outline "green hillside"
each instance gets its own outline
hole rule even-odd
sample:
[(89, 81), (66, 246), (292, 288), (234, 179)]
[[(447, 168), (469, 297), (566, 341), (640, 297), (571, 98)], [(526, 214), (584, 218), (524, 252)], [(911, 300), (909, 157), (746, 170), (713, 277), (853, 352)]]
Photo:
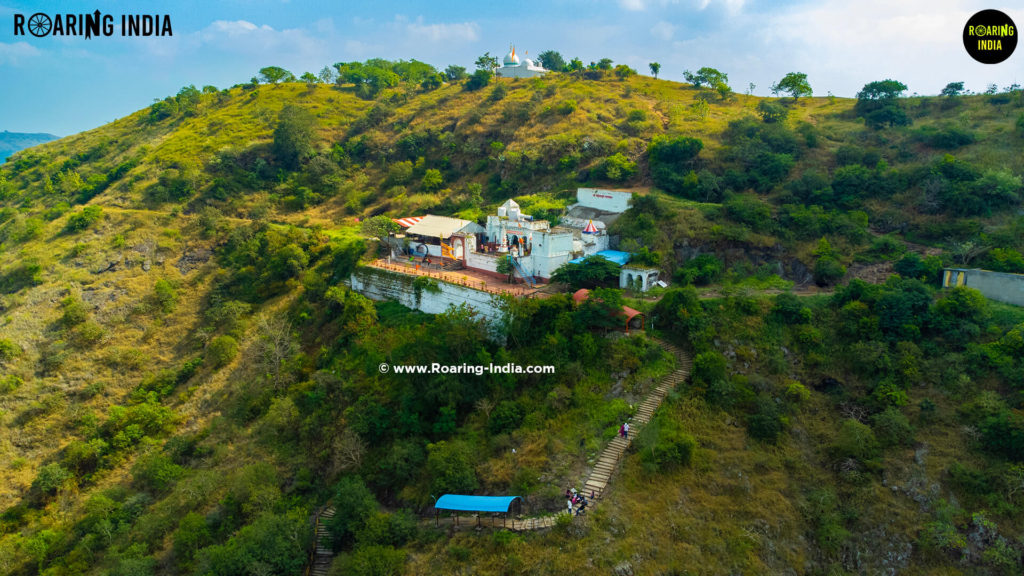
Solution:
[[(822, 97), (766, 99), (598, 70), (487, 84), (429, 81), (398, 65), (391, 86), (286, 82), (226, 89), (191, 87), (111, 124), (14, 154), (0, 172), (0, 574), (301, 574), (312, 550), (311, 513), (331, 504), (335, 574), (1019, 574), (1024, 541), (1020, 495), (1024, 480), (1024, 310), (987, 301), (972, 289), (939, 290), (938, 272), (953, 264), (1024, 274), (1024, 93), (928, 97)], [(658, 268), (673, 285), (644, 296), (610, 289), (600, 294), (646, 312), (657, 335), (686, 346), (695, 360), (691, 379), (674, 390), (635, 441), (605, 497), (588, 517), (533, 533), (436, 529), (421, 517), (440, 493), (521, 494), (529, 516), (565, 509), (564, 489), (583, 480), (601, 449), (675, 360), (644, 334), (606, 333), (595, 305), (575, 308), (566, 293), (507, 303), (512, 314), (496, 341), (483, 321), (465, 307), (434, 316), (367, 299), (342, 284), (355, 267), (378, 252), (359, 221), (431, 213), (481, 218), (510, 196), (534, 216), (557, 219), (582, 185), (635, 190), (634, 205), (614, 226), (619, 248)], [(553, 364), (554, 376), (387, 375), (377, 369), (382, 364)]]

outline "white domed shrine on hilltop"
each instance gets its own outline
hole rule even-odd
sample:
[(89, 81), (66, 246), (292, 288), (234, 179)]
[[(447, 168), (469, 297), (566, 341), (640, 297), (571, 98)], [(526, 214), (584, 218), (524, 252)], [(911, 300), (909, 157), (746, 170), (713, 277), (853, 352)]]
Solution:
[(527, 58), (520, 59), (516, 52), (515, 47), (511, 46), (510, 52), (504, 56), (502, 67), (498, 68), (496, 73), (499, 77), (506, 78), (529, 78), (541, 76), (549, 71), (540, 66), (535, 64), (531, 59)]

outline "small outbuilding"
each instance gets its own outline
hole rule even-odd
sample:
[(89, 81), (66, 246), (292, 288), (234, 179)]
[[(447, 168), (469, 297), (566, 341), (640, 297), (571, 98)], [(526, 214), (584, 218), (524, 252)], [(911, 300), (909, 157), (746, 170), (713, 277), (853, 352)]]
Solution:
[[(438, 498), (435, 504), (435, 525), (442, 509), (451, 512), (457, 525), (460, 512), (470, 512), (503, 513), (503, 527), (510, 512), (514, 515), (521, 514), (522, 510), (522, 498), (518, 496), (482, 496), (445, 494)], [(478, 513), (477, 518), (480, 523)]]
[(620, 273), (620, 288), (625, 289), (633, 289), (642, 292), (646, 292), (656, 285), (659, 279), (659, 269), (627, 264), (622, 267)]

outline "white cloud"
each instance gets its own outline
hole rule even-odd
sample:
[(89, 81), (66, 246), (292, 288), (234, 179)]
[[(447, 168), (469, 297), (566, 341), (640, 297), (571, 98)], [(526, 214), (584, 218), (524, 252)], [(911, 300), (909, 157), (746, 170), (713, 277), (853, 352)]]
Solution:
[(650, 30), (650, 32), (654, 37), (664, 41), (668, 41), (672, 39), (676, 27), (673, 25), (665, 21), (658, 21)]
[(713, 3), (719, 3), (725, 6), (727, 11), (734, 14), (739, 12), (745, 6), (745, 0), (697, 0), (698, 9), (703, 10), (709, 7)]
[[(648, 7), (657, 8), (662, 8), (672, 5), (679, 4), (682, 0), (618, 0), (619, 7), (629, 11), (645, 11)], [(720, 4), (724, 6), (728, 12), (734, 14), (739, 12), (745, 5), (745, 0), (691, 0), (691, 3), (699, 10), (704, 10), (713, 4)]]
[[(301, 62), (314, 61), (325, 56), (325, 43), (321, 38), (313, 36), (306, 30), (300, 28), (276, 29), (266, 24), (259, 25), (245, 20), (226, 21), (219, 19), (197, 33), (200, 50), (215, 49), (225, 52), (256, 56), (273, 55), (284, 60)], [(313, 25), (321, 32), (329, 29), (334, 25), (329, 21), (319, 21)]]
[(422, 16), (417, 17), (415, 21), (409, 21), (403, 16), (399, 15), (395, 17), (395, 22), (412, 40), (425, 41), (436, 43), (463, 43), (474, 42), (479, 39), (479, 26), (476, 22), (444, 23), (426, 24)]
[(7, 44), (0, 42), (0, 65), (8, 65), (16, 66), (26, 60), (39, 56), (41, 53), (38, 49), (24, 41)]

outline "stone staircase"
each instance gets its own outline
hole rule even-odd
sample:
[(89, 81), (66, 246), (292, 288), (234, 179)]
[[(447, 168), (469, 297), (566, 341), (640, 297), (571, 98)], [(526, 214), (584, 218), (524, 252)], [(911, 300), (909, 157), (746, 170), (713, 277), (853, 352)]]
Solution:
[(645, 425), (649, 423), (655, 412), (669, 392), (688, 378), (692, 365), (692, 360), (686, 351), (673, 344), (657, 339), (652, 339), (664, 349), (676, 356), (677, 364), (676, 369), (665, 377), (648, 395), (640, 404), (635, 415), (630, 422), (629, 438), (617, 436), (605, 447), (599, 456), (583, 488), (583, 494), (589, 498), (592, 493), (596, 499), (602, 498), (614, 473), (617, 471), (620, 460), (631, 442)]
[(315, 522), (315, 546), (312, 561), (307, 572), (307, 576), (325, 576), (327, 575), (333, 559), (333, 552), (331, 544), (331, 536), (325, 523), (334, 517), (336, 511), (333, 507), (328, 505), (317, 516)]

